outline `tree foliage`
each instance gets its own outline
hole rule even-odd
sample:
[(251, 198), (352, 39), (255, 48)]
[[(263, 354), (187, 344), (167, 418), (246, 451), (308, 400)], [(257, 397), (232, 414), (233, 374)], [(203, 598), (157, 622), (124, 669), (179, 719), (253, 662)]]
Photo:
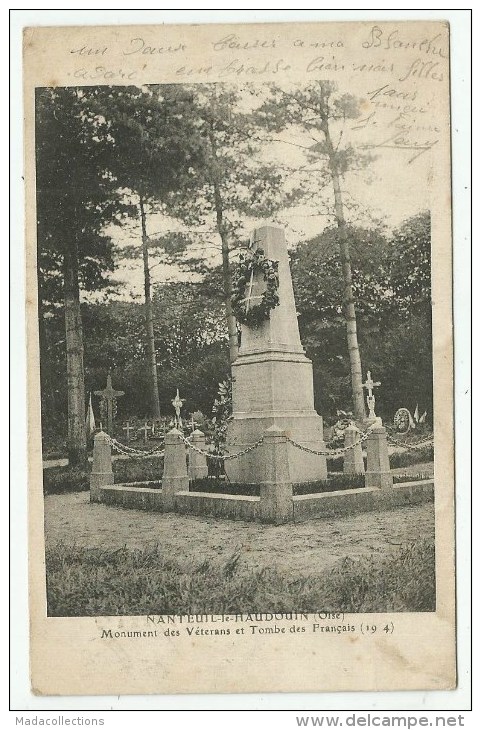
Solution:
[(82, 323), (80, 309), (80, 287), (91, 290), (105, 286), (109, 280), (105, 273), (113, 268), (111, 240), (103, 233), (106, 223), (120, 223), (126, 207), (122, 202), (107, 164), (112, 145), (104, 121), (95, 108), (95, 92), (78, 88), (38, 89), (36, 101), (36, 149), (37, 231), (39, 286), (40, 347), (44, 354), (41, 376), (47, 398), (54, 385), (49, 381), (48, 348), (45, 321), (48, 310), (63, 301), (65, 321), (66, 367), (68, 406), (68, 454), (71, 465), (86, 461), (85, 401)]
[(39, 280), (44, 307), (48, 309), (63, 302), (63, 262), (65, 253), (75, 246), (77, 250), (79, 287), (87, 291), (95, 291), (110, 284), (108, 275), (114, 268), (112, 240), (105, 232), (106, 223), (120, 224), (129, 210), (128, 204), (122, 200), (109, 170), (110, 155), (112, 150), (106, 123), (96, 112), (95, 96), (92, 91), (78, 88), (37, 89), (36, 105), (37, 232)]
[[(77, 357), (77, 383), (85, 377), (87, 391), (103, 387), (108, 369), (112, 367), (114, 385), (127, 393), (119, 403), (119, 418), (149, 415), (149, 370), (154, 362), (158, 372), (159, 409), (167, 416), (177, 386), (186, 400), (185, 411), (211, 413), (219, 383), (229, 376), (229, 342), (238, 337), (229, 312), (232, 252), (244, 244), (244, 223), (271, 216), (302, 195), (304, 202), (328, 213), (328, 224), (319, 235), (292, 250), (291, 265), (302, 340), (313, 363), (316, 407), (328, 420), (339, 409), (350, 410), (351, 366), (346, 338), (346, 305), (356, 301), (357, 331), (364, 364), (382, 384), (377, 396), (380, 415), (389, 420), (400, 405), (432, 412), (432, 366), (430, 265), (431, 239), (429, 214), (422, 213), (404, 222), (391, 234), (374, 226), (362, 227), (340, 213), (335, 185), (344, 186), (350, 171), (363, 169), (369, 160), (345, 142), (342, 132), (344, 122), (357, 116), (357, 102), (324, 83), (287, 92), (272, 86), (270, 99), (253, 111), (244, 99), (259, 92), (254, 88), (217, 85), (43, 89), (37, 92), (36, 134), (39, 296), (43, 420), (46, 433), (66, 428), (56, 420), (66, 411), (72, 380), (66, 377), (65, 360)], [(142, 243), (161, 260), (178, 264), (189, 274), (189, 281), (155, 287), (149, 290), (152, 338), (145, 338), (145, 311), (139, 303), (123, 301), (98, 303), (80, 297), (80, 292), (107, 291), (116, 284), (111, 277), (116, 262), (113, 241), (105, 231), (138, 215), (141, 198), (145, 216), (156, 210), (179, 220), (179, 231), (149, 236), (144, 224)], [(265, 145), (284, 130), (300, 143), (305, 159), (290, 180), (286, 166), (269, 162)], [(214, 266), (205, 254), (206, 240), (214, 246), (216, 233), (223, 260)], [(84, 396), (77, 387), (77, 417), (84, 416)], [(346, 261), (349, 265), (349, 291), (346, 285)], [(131, 253), (143, 250), (132, 241)], [(67, 330), (63, 319), (70, 312)]]
[(300, 173), (309, 177), (302, 187), (303, 197), (311, 202), (315, 201), (317, 207), (326, 189), (330, 189), (331, 205), (327, 208), (338, 229), (338, 248), (343, 280), (342, 312), (345, 319), (347, 343), (350, 365), (353, 410), (356, 420), (363, 421), (365, 414), (364, 398), (362, 383), (362, 368), (357, 329), (357, 320), (351, 262), (350, 242), (348, 232), (343, 185), (346, 172), (365, 167), (368, 158), (357, 151), (349, 144), (341, 144), (344, 130), (338, 123), (355, 118), (360, 114), (355, 96), (339, 93), (335, 83), (327, 81), (317, 81), (306, 87), (298, 88), (290, 92), (273, 85), (270, 99), (258, 110), (267, 127), (277, 131), (285, 129), (297, 130), (310, 139), (310, 143), (298, 145), (305, 151), (307, 163), (301, 166)]
[[(403, 224), (389, 237), (380, 231), (355, 228), (348, 229), (351, 251), (354, 296), (359, 303), (357, 312), (358, 328), (364, 363), (382, 383), (377, 398), (379, 412), (389, 421), (401, 405), (414, 410), (416, 403), (432, 417), (432, 352), (430, 298), (430, 213), (421, 213)], [(343, 280), (336, 248), (337, 228), (328, 228), (319, 236), (301, 245), (293, 252), (291, 265), (302, 341), (313, 361), (316, 406), (323, 415), (334, 417), (337, 409), (348, 409), (350, 398), (349, 360), (345, 339), (341, 305)]]

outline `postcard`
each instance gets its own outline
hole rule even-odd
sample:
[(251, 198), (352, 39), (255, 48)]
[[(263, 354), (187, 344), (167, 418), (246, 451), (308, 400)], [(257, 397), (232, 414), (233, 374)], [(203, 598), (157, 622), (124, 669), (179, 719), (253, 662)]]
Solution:
[(24, 76), (29, 440), (30, 632), (32, 692), (41, 695), (92, 695), (421, 690), (456, 688), (454, 535), (453, 362), (449, 24), (442, 22), (367, 22), (31, 27), (24, 30)]

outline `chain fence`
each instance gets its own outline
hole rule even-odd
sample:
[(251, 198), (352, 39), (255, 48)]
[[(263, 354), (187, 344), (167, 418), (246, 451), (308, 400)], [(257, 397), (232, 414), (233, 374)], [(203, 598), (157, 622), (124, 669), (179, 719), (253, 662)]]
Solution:
[(388, 432), (387, 439), (388, 437), (388, 442), (399, 447), (414, 451), (427, 445), (434, 443), (434, 437), (435, 436), (431, 435), (415, 443), (410, 444), (405, 442), (401, 442), (393, 438)]
[[(346, 446), (332, 449), (315, 450), (301, 444), (288, 437), (286, 441), (296, 448), (308, 453), (320, 456), (333, 457), (339, 456), (361, 444), (368, 438), (374, 426), (372, 426), (364, 432), (363, 431), (359, 439)], [(184, 444), (190, 449), (212, 460), (224, 461), (238, 458), (247, 454), (261, 446), (265, 440), (263, 436), (255, 443), (240, 451), (235, 453), (216, 454), (202, 449), (196, 446), (182, 435), (180, 437)], [(158, 446), (149, 451), (134, 448), (127, 445), (123, 444), (112, 437), (108, 436), (108, 441), (110, 445), (115, 452), (128, 457), (134, 460), (144, 458), (151, 456), (163, 456), (165, 453), (165, 448), (161, 449)], [(387, 436), (389, 442), (394, 445), (410, 450), (416, 450), (432, 443), (434, 439), (432, 435), (413, 444), (402, 442), (395, 439), (388, 433)]]
[(223, 455), (217, 455), (207, 451), (203, 450), (196, 446), (187, 439), (181, 434), (181, 440), (191, 449), (202, 455), (203, 455), (211, 459), (222, 461), (238, 458), (254, 450), (260, 446), (264, 441), (264, 437), (261, 437), (257, 442), (243, 450), (239, 452), (232, 454), (227, 453)]
[[(336, 456), (340, 455), (362, 443), (367, 439), (371, 432), (373, 427), (370, 427), (358, 440), (347, 446), (334, 449), (328, 449), (320, 451), (314, 450), (304, 446), (287, 437), (286, 441), (295, 447), (306, 452), (321, 456)], [(209, 458), (219, 460), (225, 460), (238, 458), (252, 451), (260, 446), (265, 441), (263, 436), (254, 444), (239, 452), (232, 454), (216, 455), (205, 451), (195, 446), (189, 441), (185, 437), (181, 436), (182, 441), (191, 449)]]
[(316, 450), (310, 448), (302, 445), (289, 438), (286, 439), (290, 444), (299, 449), (308, 453), (321, 456), (339, 456), (361, 444), (368, 438), (374, 426), (371, 426), (367, 431), (363, 432), (361, 436), (358, 440), (347, 446), (334, 449)]
[(160, 449), (157, 445), (153, 450), (147, 451), (133, 448), (118, 441), (115, 438), (108, 436), (108, 443), (115, 452), (128, 457), (133, 460), (144, 458), (151, 456), (163, 456), (165, 452), (165, 449)]

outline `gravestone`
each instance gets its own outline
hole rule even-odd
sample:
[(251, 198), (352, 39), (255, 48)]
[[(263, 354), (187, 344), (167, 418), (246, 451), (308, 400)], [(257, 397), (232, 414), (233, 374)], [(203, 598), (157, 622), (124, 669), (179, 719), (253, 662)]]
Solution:
[(124, 396), (124, 391), (116, 391), (112, 386), (112, 378), (110, 370), (107, 376), (106, 389), (94, 391), (95, 395), (100, 396), (101, 400), (100, 409), (101, 407), (101, 412), (107, 419), (107, 432), (109, 435), (113, 435), (113, 425), (116, 414), (117, 408), (116, 404), (117, 398)]
[[(283, 228), (268, 224), (255, 230), (251, 238), (251, 249), (262, 248), (267, 259), (278, 261), (280, 305), (270, 311), (270, 317), (255, 328), (243, 324), (241, 343), (237, 360), (232, 365), (233, 386), (232, 390), (233, 416), (228, 426), (227, 447), (230, 453), (239, 452), (257, 442), (266, 430), (274, 426), (282, 430), (290, 438), (300, 444), (314, 450), (325, 450), (322, 419), (314, 409), (312, 362), (306, 357), (300, 338), (288, 255)], [(288, 444), (288, 464), (291, 483), (311, 482), (327, 478), (326, 457), (308, 453)], [(263, 448), (257, 448), (245, 455), (225, 462), (226, 474), (233, 483), (257, 483), (264, 479)], [(262, 273), (255, 272), (251, 286), (246, 287), (246, 294), (254, 304), (258, 301), (266, 287)]]

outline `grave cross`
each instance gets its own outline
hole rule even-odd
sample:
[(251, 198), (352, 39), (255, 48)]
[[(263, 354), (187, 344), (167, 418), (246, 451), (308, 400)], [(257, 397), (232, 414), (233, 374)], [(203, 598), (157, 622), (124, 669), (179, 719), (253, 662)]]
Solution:
[(199, 425), (194, 419), (194, 415), (192, 414), (190, 421), (190, 423), (191, 431), (194, 432)]
[(130, 441), (130, 432), (134, 430), (132, 426), (130, 426), (129, 420), (127, 420), (125, 425), (122, 430), (126, 432), (126, 440), (128, 444)]
[(152, 429), (148, 422), (145, 422), (143, 427), (139, 430), (143, 431), (144, 435), (144, 443), (147, 444), (148, 442), (148, 433), (152, 431)]
[(373, 388), (381, 386), (381, 382), (373, 382), (370, 371), (367, 372), (366, 382), (361, 385), (367, 390), (367, 402), (369, 410), (369, 418), (376, 418), (375, 411), (375, 397), (373, 393)]
[(106, 410), (107, 420), (107, 433), (112, 436), (113, 433), (113, 423), (116, 407), (116, 399), (124, 395), (124, 391), (117, 391), (112, 388), (112, 380), (110, 370), (107, 377), (106, 389), (95, 391), (95, 395), (101, 396), (101, 407)]
[(174, 408), (176, 415), (176, 425), (180, 430), (182, 427), (182, 421), (180, 413), (182, 407), (185, 399), (181, 399), (179, 394), (179, 390), (177, 387), (176, 397), (172, 400), (172, 404)]

